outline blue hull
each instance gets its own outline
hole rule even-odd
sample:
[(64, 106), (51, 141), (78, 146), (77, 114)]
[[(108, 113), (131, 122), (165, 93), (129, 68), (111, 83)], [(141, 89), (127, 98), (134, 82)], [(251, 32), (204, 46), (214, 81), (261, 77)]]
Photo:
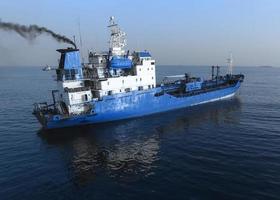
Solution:
[(209, 92), (203, 93), (197, 95), (184, 97), (177, 97), (170, 95), (166, 93), (160, 96), (155, 96), (156, 93), (161, 91), (161, 88), (156, 88), (148, 90), (140, 91), (135, 91), (123, 94), (118, 94), (105, 97), (102, 101), (93, 102), (95, 108), (93, 114), (88, 115), (84, 115), (74, 116), (70, 118), (65, 119), (48, 121), (44, 128), (49, 129), (59, 128), (82, 125), (100, 123), (119, 120), (143, 116), (167, 111), (182, 108), (196, 105), (219, 100), (226, 98), (232, 97), (236, 93), (240, 86), (240, 82), (237, 82), (234, 86)]

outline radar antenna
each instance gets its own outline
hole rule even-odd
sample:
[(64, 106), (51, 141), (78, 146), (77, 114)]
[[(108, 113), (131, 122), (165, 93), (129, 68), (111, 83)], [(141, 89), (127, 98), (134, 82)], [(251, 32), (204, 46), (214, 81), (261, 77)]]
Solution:
[(111, 16), (109, 21), (109, 25), (108, 27), (110, 30), (111, 31), (109, 45), (110, 43), (110, 50), (112, 53), (112, 55), (116, 55), (120, 56), (125, 54), (125, 52), (124, 47), (125, 47), (127, 43), (126, 42), (126, 36), (125, 32), (121, 31), (118, 25), (118, 24), (115, 23), (115, 18), (112, 16)]

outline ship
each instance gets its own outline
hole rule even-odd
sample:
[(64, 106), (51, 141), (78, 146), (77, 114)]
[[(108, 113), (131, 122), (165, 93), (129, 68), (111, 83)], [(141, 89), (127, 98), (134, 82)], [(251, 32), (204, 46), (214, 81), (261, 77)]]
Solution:
[(110, 18), (108, 27), (110, 31), (109, 50), (105, 52), (88, 52), (88, 62), (81, 62), (80, 50), (76, 48), (57, 49), (60, 54), (59, 64), (56, 70), (56, 79), (57, 85), (56, 89), (51, 92), (52, 98), (52, 102), (35, 103), (33, 113), (41, 124), (43, 129), (53, 129), (108, 122), (146, 116), (150, 115), (188, 107), (233, 97), (239, 89), (244, 79), (244, 74), (232, 74), (232, 58), (228, 59), (229, 69), (227, 75), (220, 75), (220, 66), (212, 66), (212, 77), (206, 80), (200, 77), (193, 77), (188, 73), (177, 75), (166, 76), (163, 81), (157, 84), (156, 79), (156, 63), (149, 51), (135, 51), (131, 52), (126, 49), (126, 34), (120, 28), (113, 17)]
[(41, 71), (51, 71), (53, 69), (48, 65), (47, 65), (41, 69), (43, 70)]

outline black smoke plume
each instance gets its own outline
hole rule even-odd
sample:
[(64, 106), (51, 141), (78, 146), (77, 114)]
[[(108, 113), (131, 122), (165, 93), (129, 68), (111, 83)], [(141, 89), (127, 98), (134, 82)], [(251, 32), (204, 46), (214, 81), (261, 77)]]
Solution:
[(59, 42), (62, 42), (67, 43), (73, 45), (76, 49), (76, 44), (70, 39), (63, 35), (58, 34), (49, 29), (45, 27), (40, 27), (36, 25), (31, 25), (27, 26), (14, 23), (4, 22), (3, 23), (0, 19), (0, 28), (1, 30), (10, 31), (14, 31), (24, 38), (28, 40), (32, 40), (39, 36), (39, 35), (44, 34), (50, 35), (52, 38)]

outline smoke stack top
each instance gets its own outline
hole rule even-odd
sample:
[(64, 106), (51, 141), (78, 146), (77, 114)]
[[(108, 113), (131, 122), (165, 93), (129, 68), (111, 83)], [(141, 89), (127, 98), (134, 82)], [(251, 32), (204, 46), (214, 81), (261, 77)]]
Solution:
[(17, 24), (17, 23), (4, 22), (0, 20), (0, 30), (8, 31), (12, 31), (17, 33), (22, 37), (28, 40), (32, 40), (43, 34), (49, 35), (50, 36), (58, 42), (63, 43), (65, 43), (73, 45), (76, 50), (76, 45), (72, 40), (67, 37), (63, 35), (61, 35), (45, 27), (41, 27), (37, 25), (29, 25), (29, 26)]

